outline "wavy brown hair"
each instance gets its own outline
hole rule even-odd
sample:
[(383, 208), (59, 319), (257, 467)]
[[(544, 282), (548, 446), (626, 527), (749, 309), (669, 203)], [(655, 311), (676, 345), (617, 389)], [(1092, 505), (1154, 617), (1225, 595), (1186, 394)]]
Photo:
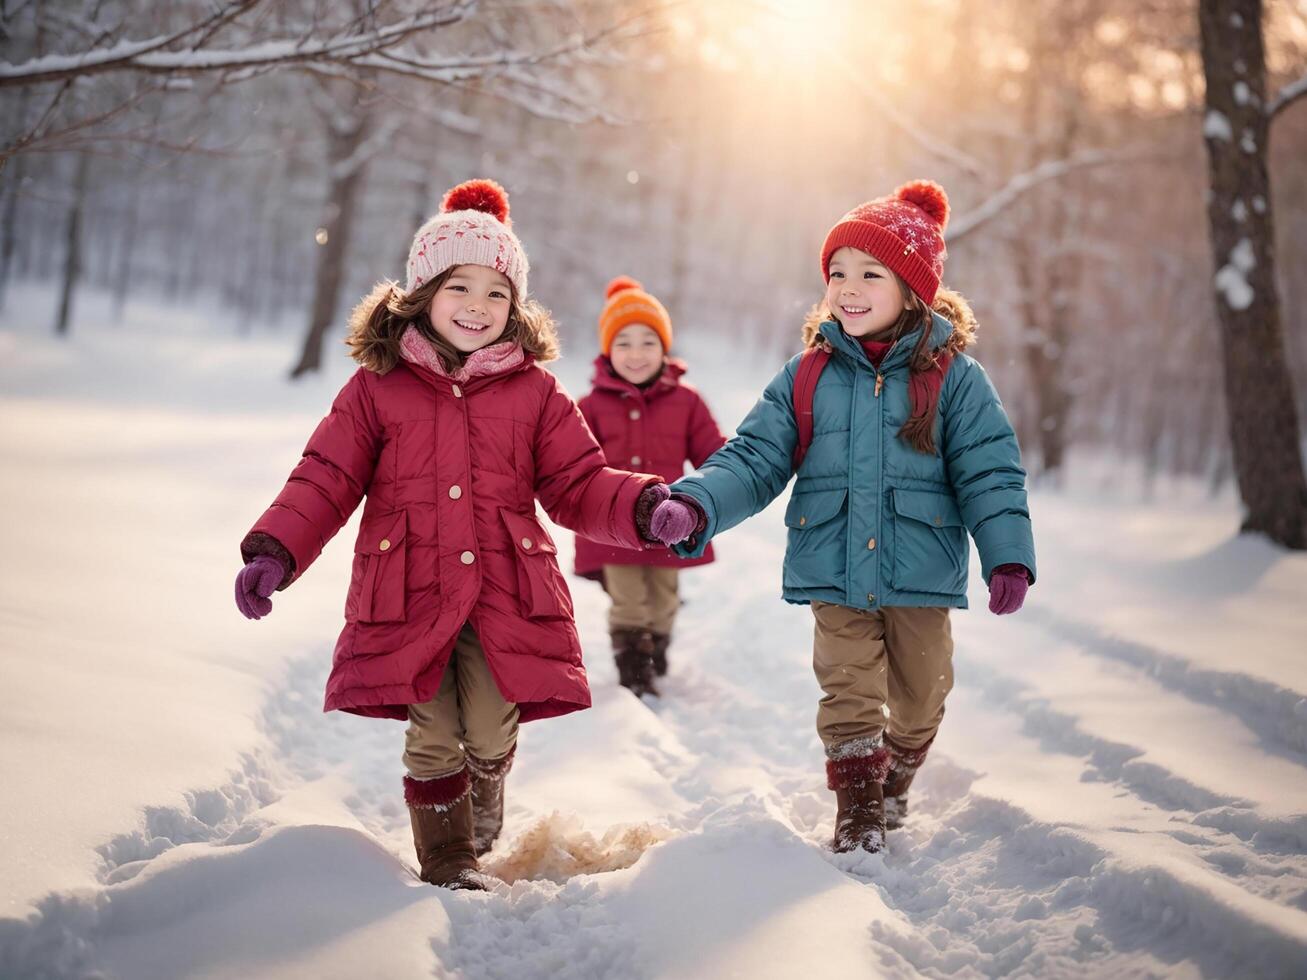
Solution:
[[(909, 357), (910, 374), (915, 374), (936, 369), (942, 353), (957, 354), (974, 344), (978, 326), (974, 314), (965, 298), (959, 293), (941, 286), (937, 291), (934, 303), (930, 307), (895, 274), (890, 271), (907, 306), (896, 322), (883, 336), (893, 343), (919, 326), (924, 327)], [(917, 451), (930, 454), (937, 452), (933, 436), (934, 424), (938, 409), (938, 394), (922, 415), (910, 415), (897, 434)], [(818, 329), (826, 321), (840, 322), (823, 298), (808, 311), (802, 327), (802, 339), (805, 349), (826, 344)], [(944, 346), (933, 349), (929, 347), (930, 331), (928, 327), (932, 310), (947, 318), (956, 328)]]
[[(454, 266), (406, 294), (395, 281), (381, 281), (359, 302), (350, 315), (345, 343), (350, 349), (350, 355), (362, 366), (379, 374), (386, 374), (401, 360), (400, 339), (410, 325), (414, 325), (438, 353), (446, 370), (452, 371), (463, 365), (467, 356), (438, 335), (431, 323), (428, 313), (432, 299), (458, 266)], [(515, 341), (538, 362), (548, 362), (560, 356), (557, 327), (549, 311), (533, 300), (520, 300), (515, 290), (511, 290), (510, 309), (505, 330), (496, 343)]]

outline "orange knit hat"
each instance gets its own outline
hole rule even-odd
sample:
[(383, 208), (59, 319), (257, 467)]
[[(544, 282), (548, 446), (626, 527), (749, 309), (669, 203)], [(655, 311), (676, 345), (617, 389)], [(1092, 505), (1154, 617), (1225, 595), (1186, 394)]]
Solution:
[(669, 351), (672, 344), (672, 327), (669, 315), (661, 303), (653, 296), (644, 290), (641, 283), (627, 276), (619, 276), (609, 283), (606, 290), (607, 300), (599, 318), (599, 340), (601, 353), (606, 356), (610, 354), (612, 342), (622, 329), (633, 324), (646, 325), (655, 331), (661, 340), (665, 351)]

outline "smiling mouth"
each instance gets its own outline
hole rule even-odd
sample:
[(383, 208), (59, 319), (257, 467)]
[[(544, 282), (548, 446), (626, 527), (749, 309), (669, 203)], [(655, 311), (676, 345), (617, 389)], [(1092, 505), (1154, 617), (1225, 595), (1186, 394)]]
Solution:
[(467, 321), (454, 319), (453, 323), (461, 329), (473, 333), (478, 333), (483, 331), (489, 327), (489, 324), (483, 324)]
[(866, 307), (857, 307), (841, 306), (841, 310), (847, 315), (857, 317), (869, 312), (870, 308)]

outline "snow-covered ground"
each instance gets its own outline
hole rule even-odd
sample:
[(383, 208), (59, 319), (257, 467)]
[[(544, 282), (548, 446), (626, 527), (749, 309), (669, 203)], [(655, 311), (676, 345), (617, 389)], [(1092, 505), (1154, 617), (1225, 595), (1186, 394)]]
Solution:
[[(231, 602), (239, 536), (274, 494), (350, 365), (336, 356), (327, 376), (292, 386), (282, 380), (296, 341), (293, 326), (240, 337), (222, 314), (139, 306), (116, 326), (87, 298), (70, 343), (48, 337), (51, 293), (38, 287), (14, 290), (0, 319), (0, 503), (5, 558), (0, 575), (0, 977), (515, 977), (1307, 976), (1307, 558), (1236, 537), (1237, 508), (1176, 485), (1146, 504), (1100, 461), (1062, 490), (1033, 496), (1041, 577), (1021, 615), (990, 617), (977, 579), (972, 611), (955, 616), (957, 684), (937, 747), (914, 788), (913, 817), (881, 856), (837, 856), (824, 849), (834, 814), (813, 724), (817, 689), (810, 670), (811, 614), (778, 600), (783, 501), (721, 539), (719, 562), (683, 577), (685, 601), (663, 699), (641, 704), (614, 683), (598, 588), (578, 580), (573, 588), (594, 691), (593, 710), (527, 726), (510, 784), (506, 834), (488, 864), (504, 883), (488, 894), (447, 893), (416, 882), (400, 785), (401, 725), (320, 712), (321, 692), (344, 599), (348, 529), (263, 622), (245, 622)], [(692, 342), (692, 374), (727, 426), (738, 421), (773, 366)], [(577, 344), (558, 372), (580, 393), (591, 352)], [(560, 558), (570, 561), (571, 535), (559, 531)]]

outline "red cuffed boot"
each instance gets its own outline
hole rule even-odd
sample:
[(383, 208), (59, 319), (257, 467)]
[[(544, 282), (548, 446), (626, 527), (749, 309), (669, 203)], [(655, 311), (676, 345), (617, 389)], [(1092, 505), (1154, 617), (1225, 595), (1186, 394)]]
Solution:
[(882, 787), (891, 763), (891, 755), (878, 736), (848, 740), (829, 747), (826, 766), (828, 787), (836, 792), (837, 810), (832, 848), (838, 854), (860, 848), (874, 854), (883, 848), (886, 826)]
[(899, 829), (905, 821), (908, 813), (907, 793), (917, 771), (924, 761), (933, 739), (916, 749), (906, 749), (899, 746), (886, 736), (885, 741), (892, 754), (891, 770), (883, 786), (886, 829)]
[(426, 780), (404, 776), (405, 801), (409, 808), (421, 879), (435, 885), (457, 890), (486, 890), (488, 884), (480, 873), (473, 842), (472, 805), (468, 770), (464, 768), (448, 775)]
[(468, 767), (472, 775), (471, 793), (473, 817), (473, 837), (475, 854), (478, 858), (489, 851), (502, 830), (504, 809), (505, 778), (512, 766), (516, 745), (506, 755), (496, 760), (483, 760), (469, 753), (466, 757)]

